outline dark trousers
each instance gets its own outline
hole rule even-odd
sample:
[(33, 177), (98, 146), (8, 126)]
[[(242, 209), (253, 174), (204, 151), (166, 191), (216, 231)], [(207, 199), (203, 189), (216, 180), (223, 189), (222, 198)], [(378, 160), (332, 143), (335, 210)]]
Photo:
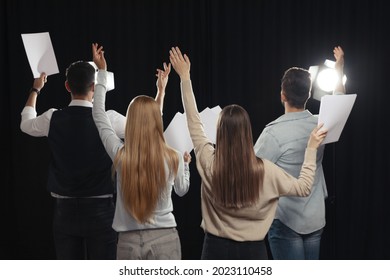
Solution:
[(203, 260), (267, 260), (268, 256), (265, 241), (247, 241), (241, 242), (219, 237), (208, 233), (205, 233), (201, 258)]
[(53, 228), (55, 246), (57, 259), (68, 260), (79, 260), (83, 259), (104, 260), (109, 260), (116, 259), (117, 234), (112, 227), (115, 208), (113, 198), (56, 198), (54, 213)]

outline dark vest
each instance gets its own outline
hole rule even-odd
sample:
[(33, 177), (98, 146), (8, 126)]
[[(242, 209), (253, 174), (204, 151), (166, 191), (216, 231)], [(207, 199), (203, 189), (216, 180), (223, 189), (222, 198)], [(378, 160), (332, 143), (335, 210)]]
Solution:
[(52, 156), (52, 161), (49, 167), (48, 182), (48, 191), (64, 196), (81, 197), (101, 195), (114, 193), (114, 184), (111, 174), (112, 161), (106, 152), (101, 140), (92, 116), (92, 108), (79, 106), (70, 106), (56, 111), (52, 114), (48, 139)]

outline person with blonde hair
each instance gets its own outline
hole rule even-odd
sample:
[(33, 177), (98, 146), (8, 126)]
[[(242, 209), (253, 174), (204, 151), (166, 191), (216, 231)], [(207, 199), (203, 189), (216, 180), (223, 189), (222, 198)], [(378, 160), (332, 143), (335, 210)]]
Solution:
[[(182, 196), (188, 192), (190, 181), (189, 164), (191, 157), (187, 152), (183, 155), (166, 144), (163, 133), (162, 106), (165, 92), (161, 90), (155, 99), (145, 95), (136, 96), (130, 103), (127, 110), (124, 140), (118, 137), (112, 127), (105, 111), (105, 98), (107, 79), (107, 66), (102, 45), (92, 44), (93, 60), (98, 68), (97, 81), (92, 114), (105, 149), (113, 161), (113, 166), (116, 172), (117, 186), (117, 201), (113, 224), (113, 228), (118, 232), (117, 259), (181, 259), (181, 246), (174, 215), (171, 194), (173, 188), (177, 195)], [(165, 90), (171, 66), (164, 63), (164, 70), (157, 69), (157, 87)]]
[(178, 47), (170, 49), (170, 61), (174, 69), (180, 77), (182, 99), (187, 119), (188, 127), (193, 144), (196, 158), (197, 167), (202, 180), (201, 185), (201, 201), (202, 221), (201, 225), (205, 233), (201, 259), (269, 259), (264, 239), (273, 220), (278, 202), (280, 196), (306, 196), (310, 194), (316, 167), (316, 157), (317, 149), (327, 134), (326, 129), (320, 129), (322, 125), (314, 128), (307, 143), (305, 160), (298, 178), (296, 178), (266, 159), (257, 158), (254, 152), (251, 125), (249, 115), (243, 107), (234, 104), (224, 107), (219, 116), (215, 146), (206, 136), (193, 93), (190, 75), (190, 61), (187, 55), (183, 55)]

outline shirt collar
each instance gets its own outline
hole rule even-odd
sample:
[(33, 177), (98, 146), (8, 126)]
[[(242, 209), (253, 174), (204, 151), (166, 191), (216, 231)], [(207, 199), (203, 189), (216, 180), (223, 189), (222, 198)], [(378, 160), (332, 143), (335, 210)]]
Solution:
[(298, 112), (294, 112), (286, 113), (281, 116), (275, 120), (266, 125), (268, 126), (271, 125), (278, 123), (295, 120), (304, 119), (313, 116), (311, 112), (306, 109), (306, 110)]
[(84, 100), (75, 99), (70, 102), (69, 106), (76, 106), (91, 107), (91, 109), (93, 105), (92, 102), (85, 100)]

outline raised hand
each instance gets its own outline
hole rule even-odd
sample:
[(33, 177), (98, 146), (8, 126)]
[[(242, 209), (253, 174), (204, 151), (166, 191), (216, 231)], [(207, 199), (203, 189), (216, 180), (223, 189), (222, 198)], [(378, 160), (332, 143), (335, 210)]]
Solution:
[(333, 49), (334, 56), (336, 60), (335, 68), (338, 70), (342, 70), (344, 66), (344, 53), (343, 49), (339, 46), (338, 46)]
[(171, 69), (171, 63), (168, 64), (164, 62), (163, 65), (163, 69), (165, 70), (157, 69), (156, 77), (157, 77), (156, 85), (159, 92), (165, 92), (165, 89), (167, 85), (169, 76)]
[(98, 44), (96, 43), (92, 43), (92, 52), (93, 62), (95, 63), (99, 70), (107, 70), (107, 64), (105, 59), (104, 54), (103, 46), (98, 46)]
[(336, 46), (333, 51), (335, 59), (336, 59), (335, 68), (336, 71), (338, 76), (338, 80), (333, 93), (336, 94), (345, 94), (346, 90), (343, 82), (344, 70), (343, 72), (344, 64), (344, 53), (343, 49), (339, 46)]
[(44, 86), (47, 81), (47, 76), (44, 72), (42, 73), (41, 74), (39, 78), (35, 78), (33, 84), (33, 88), (34, 88), (40, 91)]
[(323, 128), (323, 124), (319, 124), (318, 126), (313, 129), (310, 135), (307, 146), (309, 148), (313, 148), (317, 149), (323, 141), (325, 138), (327, 134), (327, 129)]
[(189, 59), (187, 55), (185, 54), (183, 55), (178, 47), (172, 47), (170, 51), (169, 50), (170, 56), (170, 61), (173, 67), (176, 72), (180, 77), (182, 81), (185, 80), (189, 80), (190, 78), (190, 68), (191, 64)]

